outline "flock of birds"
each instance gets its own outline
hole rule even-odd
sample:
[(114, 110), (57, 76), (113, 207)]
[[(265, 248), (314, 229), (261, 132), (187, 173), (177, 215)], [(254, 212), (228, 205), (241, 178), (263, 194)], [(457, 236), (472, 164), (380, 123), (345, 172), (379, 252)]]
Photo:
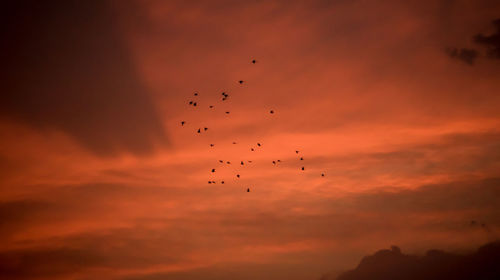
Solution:
[[(209, 129), (206, 127), (201, 127), (196, 130), (197, 135), (207, 131)], [(195, 100), (189, 100), (188, 103), (189, 106), (198, 107), (199, 103)], [(225, 101), (229, 98), (229, 94), (222, 92), (221, 95), (222, 95), (221, 102)], [(274, 166), (282, 162), (280, 159), (271, 161)], [(230, 165), (232, 163), (229, 161), (219, 160), (219, 163), (224, 164)], [(208, 180), (208, 184), (216, 184), (217, 182), (213, 180)], [(242, 85), (246, 82), (243, 80), (239, 80), (237, 84)], [(194, 99), (199, 96), (199, 92), (194, 92)], [(251, 152), (255, 152), (257, 148), (251, 147), (250, 150)], [(212, 168), (210, 173), (215, 173), (217, 168)], [(257, 60), (254, 59), (250, 61), (252, 64), (256, 64)], [(179, 123), (183, 126), (187, 123), (184, 120)], [(299, 156), (299, 161), (304, 161), (304, 157)], [(240, 165), (243, 166), (245, 165), (245, 161), (240, 161)], [(257, 147), (262, 147), (262, 143), (256, 143)], [(300, 168), (301, 171), (305, 171), (305, 165)], [(270, 109), (269, 114), (273, 114), (276, 112)], [(214, 109), (214, 105), (209, 105), (209, 109)], [(237, 179), (241, 178), (240, 174), (236, 174)], [(225, 114), (229, 115), (231, 111), (225, 111)], [(301, 151), (297, 150), (294, 152), (298, 155)], [(250, 187), (246, 188), (246, 192), (250, 192)], [(325, 173), (321, 173), (321, 177), (325, 177)], [(225, 184), (225, 180), (221, 180), (220, 183)], [(248, 160), (247, 163), (252, 163), (252, 160)], [(214, 144), (210, 144), (210, 147), (214, 147)], [(237, 144), (237, 142), (232, 142), (233, 145)]]

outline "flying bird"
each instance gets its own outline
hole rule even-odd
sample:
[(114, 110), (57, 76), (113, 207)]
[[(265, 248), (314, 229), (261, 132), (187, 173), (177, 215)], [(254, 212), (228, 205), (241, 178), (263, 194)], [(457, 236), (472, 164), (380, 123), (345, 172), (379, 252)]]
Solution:
[(250, 160), (247, 161), (250, 163), (252, 163), (252, 161)]
[(209, 108), (213, 108), (215, 106), (211, 105), (210, 104)]
[(233, 142), (232, 144), (237, 144), (237, 142)]
[(270, 114), (274, 114), (274, 111), (272, 110), (270, 110)]
[(303, 167), (300, 169), (303, 171), (306, 169)]
[(201, 133), (201, 129), (199, 128), (197, 131), (197, 133)]
[(262, 145), (259, 143), (256, 144), (260, 147)]
[(303, 160), (303, 157), (300, 157), (300, 160)]
[(185, 121), (181, 121), (181, 122), (182, 127), (185, 123)]
[(206, 127), (204, 127), (204, 131), (207, 131), (209, 129)]
[(223, 160), (219, 160), (220, 163), (223, 163)]
[(255, 64), (256, 62), (255, 58), (254, 60), (253, 58), (252, 63)]
[(250, 192), (250, 190), (251, 189), (247, 188), (247, 192)]
[(320, 175), (323, 177), (326, 175), (323, 173)]
[(244, 165), (244, 163), (245, 162), (241, 161), (241, 165)]
[(193, 103), (193, 101), (189, 101), (189, 105), (192, 105)]
[(281, 162), (282, 161), (278, 159), (277, 162)]
[(197, 106), (197, 103), (195, 102), (194, 101), (193, 106)]
[(215, 172), (215, 169), (212, 169), (211, 171), (212, 173)]
[(195, 91), (194, 96), (198, 96), (198, 93), (196, 92)]
[(210, 144), (211, 147), (214, 147), (214, 144)]
[(208, 184), (211, 184), (212, 182), (213, 181), (208, 181)]
[(228, 114), (231, 112), (227, 111), (224, 113)]
[(231, 164), (230, 161), (227, 161), (227, 164)]
[(254, 148), (251, 148), (251, 151), (254, 151)]
[(272, 161), (273, 164), (276, 164), (276, 161)]
[(221, 184), (224, 184), (224, 181), (221, 181)]
[(295, 151), (297, 155), (298, 153), (300, 152), (296, 150), (297, 151)]
[(245, 82), (242, 80), (240, 80), (239, 83), (242, 84)]
[(238, 179), (239, 177), (240, 179), (240, 175), (239, 174), (236, 175)]

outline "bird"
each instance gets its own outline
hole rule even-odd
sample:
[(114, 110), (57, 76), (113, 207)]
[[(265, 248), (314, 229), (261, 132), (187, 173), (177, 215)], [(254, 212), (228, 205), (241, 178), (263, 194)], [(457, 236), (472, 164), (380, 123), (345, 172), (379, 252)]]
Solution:
[(197, 131), (197, 133), (200, 133), (201, 131), (200, 127)]
[(196, 92), (195, 91), (194, 96), (198, 96), (198, 93)]
[(236, 175), (238, 179), (239, 177), (240, 179), (240, 175), (239, 174)]
[(220, 163), (223, 163), (223, 160), (219, 160)]
[(254, 148), (251, 148), (251, 151), (254, 151)]
[(273, 164), (276, 164), (276, 161), (272, 161)]
[(323, 173), (320, 175), (323, 177), (326, 175)]
[(233, 142), (232, 144), (237, 144), (237, 142)]
[(256, 144), (260, 147), (262, 145), (259, 143)]
[(295, 151), (297, 155), (299, 152), (298, 150)]
[(181, 121), (181, 122), (182, 127), (185, 123), (185, 121)]
[(189, 101), (189, 105), (192, 105), (193, 103), (193, 101)]
[(241, 165), (244, 165), (244, 163), (245, 162), (241, 161)]
[(227, 94), (224, 92), (220, 93), (224, 96)]
[(221, 184), (224, 184), (224, 181), (221, 181)]
[(304, 171), (306, 169), (303, 167), (300, 169)]
[(256, 62), (255, 58), (254, 60), (253, 58), (252, 63), (255, 64)]
[(250, 192), (250, 190), (251, 189), (247, 188), (247, 192)]
[(270, 114), (274, 114), (274, 111), (272, 110), (270, 110)]
[(213, 145), (215, 144), (210, 144), (211, 147), (215, 146)]
[(195, 102), (194, 101), (193, 106), (197, 106), (197, 103)]
[(227, 164), (231, 164), (230, 161), (227, 161)]
[(240, 80), (239, 83), (242, 84), (245, 82), (242, 80)]
[(215, 106), (211, 105), (210, 104), (209, 108), (213, 108)]
[(228, 114), (231, 112), (227, 111), (224, 113)]
[(212, 182), (213, 181), (208, 181), (208, 184), (211, 184)]
[(300, 157), (300, 160), (303, 160), (303, 157)]
[(215, 172), (215, 169), (212, 169), (211, 172)]
[(213, 184), (216, 184), (216, 181), (212, 181)]
[(207, 131), (209, 129), (206, 127), (204, 127), (204, 131)]
[(277, 162), (281, 162), (282, 161), (278, 159)]
[(252, 161), (250, 160), (247, 161), (250, 163), (252, 163)]

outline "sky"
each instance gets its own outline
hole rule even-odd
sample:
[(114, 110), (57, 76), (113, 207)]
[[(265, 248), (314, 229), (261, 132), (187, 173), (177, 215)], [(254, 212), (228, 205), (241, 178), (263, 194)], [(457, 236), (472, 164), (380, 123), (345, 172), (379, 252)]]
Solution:
[[(500, 64), (500, 2), (492, 0), (386, 1), (363, 0), (265, 1), (50, 0), (44, 1), (21, 0), (3, 2), (0, 17), (0, 58), (2, 62), (0, 90), (0, 273), (8, 279), (99, 279), (122, 280), (258, 279), (269, 280), (335, 279), (341, 273), (357, 266), (363, 256), (395, 244), (410, 254), (421, 254), (432, 248), (465, 253), (500, 237)], [(222, 91), (230, 96), (223, 101)]]

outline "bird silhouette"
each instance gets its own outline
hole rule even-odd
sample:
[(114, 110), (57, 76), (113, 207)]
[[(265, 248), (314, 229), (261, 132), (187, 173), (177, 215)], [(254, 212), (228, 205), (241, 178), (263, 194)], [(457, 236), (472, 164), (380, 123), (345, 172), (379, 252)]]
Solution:
[(323, 173), (320, 175), (323, 177), (326, 175)]
[(250, 163), (252, 163), (252, 161), (250, 160), (247, 161)]
[(228, 164), (231, 164), (230, 161), (225, 162)]
[(303, 157), (300, 157), (300, 160), (303, 160)]
[(254, 148), (251, 148), (251, 151), (254, 151)]
[(250, 190), (251, 189), (247, 188), (247, 192), (250, 192)]
[(189, 101), (189, 105), (192, 105), (193, 103), (193, 101)]
[(208, 181), (208, 184), (211, 184), (212, 182), (213, 181)]
[(273, 164), (276, 164), (276, 161), (272, 161)]
[(256, 62), (255, 58), (254, 60), (253, 58), (252, 63), (255, 64)]
[(303, 171), (306, 169), (303, 167), (300, 169)]
[(299, 152), (298, 150), (295, 151), (297, 155)]
[(224, 113), (228, 114), (231, 112), (227, 111)]
[(198, 96), (198, 93), (196, 92), (195, 91), (194, 96)]
[(277, 162), (281, 162), (282, 161), (278, 159)]
[(237, 142), (233, 142), (232, 144), (237, 144)]
[(210, 104), (209, 108), (213, 108), (215, 106), (211, 105)]
[(193, 106), (197, 106), (197, 103), (195, 102), (194, 101)]
[(221, 184), (224, 184), (224, 181), (221, 181)]
[(181, 122), (182, 127), (185, 123), (185, 121), (181, 121)]
[(244, 163), (245, 162), (241, 161), (241, 165), (244, 165)]
[(270, 110), (270, 114), (274, 114), (274, 110)]
[(223, 160), (219, 160), (220, 163), (223, 163)]
[(214, 173), (215, 171), (215, 169), (212, 169), (211, 172)]
[(262, 145), (259, 143), (256, 144), (260, 147)]
[(201, 133), (201, 129), (199, 128), (197, 131), (197, 133)]
[(214, 147), (214, 144), (210, 144), (211, 147)]
[(204, 131), (207, 131), (209, 129), (206, 127), (204, 127)]
[(240, 80), (239, 83), (242, 84), (245, 82), (242, 80)]
[(240, 178), (240, 175), (238, 174), (235, 176), (238, 178)]

